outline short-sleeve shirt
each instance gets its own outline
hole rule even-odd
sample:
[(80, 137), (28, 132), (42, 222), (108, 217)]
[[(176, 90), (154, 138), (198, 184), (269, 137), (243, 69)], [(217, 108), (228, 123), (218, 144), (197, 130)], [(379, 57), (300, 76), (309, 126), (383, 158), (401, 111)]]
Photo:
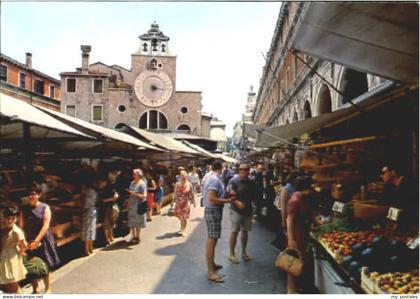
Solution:
[(236, 176), (229, 181), (229, 186), (236, 194), (236, 198), (240, 201), (245, 204), (245, 209), (239, 209), (233, 205), (230, 205), (230, 208), (234, 210), (240, 214), (246, 216), (252, 216), (252, 206), (251, 202), (255, 200), (256, 194), (256, 186), (254, 181), (249, 179), (241, 180), (240, 176)]
[(115, 192), (111, 185), (107, 185), (106, 187), (99, 191), (98, 197), (101, 201), (101, 205), (105, 208), (110, 207), (115, 203), (113, 201), (107, 202), (103, 202), (103, 200), (108, 199), (114, 196)]
[(204, 207), (209, 208), (218, 208), (223, 209), (223, 205), (218, 205), (210, 204), (208, 200), (208, 194), (209, 190), (212, 190), (216, 192), (218, 198), (223, 198), (224, 196), (224, 186), (221, 180), (219, 175), (216, 173), (212, 173), (206, 180), (206, 181), (203, 188), (203, 203)]
[(193, 173), (191, 172), (188, 177), (190, 182), (193, 184), (195, 184), (199, 183), (199, 177), (197, 173)]

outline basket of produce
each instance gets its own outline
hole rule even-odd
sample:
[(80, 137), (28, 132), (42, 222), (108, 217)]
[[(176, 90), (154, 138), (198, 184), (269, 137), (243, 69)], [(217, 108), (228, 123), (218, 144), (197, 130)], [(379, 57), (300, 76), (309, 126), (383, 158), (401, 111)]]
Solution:
[[(375, 286), (375, 293), (380, 294), (419, 294), (419, 269), (415, 269), (407, 272), (395, 272), (387, 273), (376, 275), (376, 280), (377, 282)], [(371, 275), (375, 275), (373, 272)]]

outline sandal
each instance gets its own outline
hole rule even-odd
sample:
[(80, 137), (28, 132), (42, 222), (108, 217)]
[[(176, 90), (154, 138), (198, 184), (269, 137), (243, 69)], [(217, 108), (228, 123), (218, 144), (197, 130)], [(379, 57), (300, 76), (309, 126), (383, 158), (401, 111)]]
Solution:
[(235, 264), (239, 264), (239, 262), (238, 260), (235, 256), (231, 257), (233, 256), (229, 256), (228, 259), (231, 263)]
[(224, 267), (222, 265), (214, 264), (213, 268), (214, 266), (214, 270), (216, 270), (216, 271), (221, 269)]
[(250, 258), (247, 254), (243, 254), (242, 257), (242, 258), (244, 261), (248, 261), (252, 260), (251, 257)]
[(220, 276), (215, 276), (213, 277), (207, 277), (208, 280), (214, 282), (218, 283), (222, 283), (224, 282), (224, 278)]

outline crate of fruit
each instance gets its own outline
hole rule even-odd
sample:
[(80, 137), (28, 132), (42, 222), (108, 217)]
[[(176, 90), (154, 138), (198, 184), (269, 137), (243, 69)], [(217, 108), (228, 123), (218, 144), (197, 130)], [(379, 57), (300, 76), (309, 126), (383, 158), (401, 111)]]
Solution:
[(386, 273), (382, 274), (377, 277), (377, 283), (375, 286), (375, 293), (380, 294), (419, 294), (419, 280), (418, 269), (407, 272), (400, 272)]
[(376, 282), (375, 276), (374, 273), (376, 272), (370, 273), (369, 272), (368, 267), (362, 267), (361, 276), (361, 288), (368, 294), (375, 294)]
[(321, 239), (318, 240), (318, 241), (330, 256), (332, 256), (337, 263), (341, 264), (343, 260), (343, 256), (340, 253), (336, 248), (330, 248), (326, 242)]

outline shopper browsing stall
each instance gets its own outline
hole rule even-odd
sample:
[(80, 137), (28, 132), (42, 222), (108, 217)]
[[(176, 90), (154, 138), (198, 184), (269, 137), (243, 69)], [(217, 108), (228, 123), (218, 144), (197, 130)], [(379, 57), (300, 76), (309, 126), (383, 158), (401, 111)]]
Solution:
[(104, 177), (99, 180), (98, 184), (99, 192), (98, 196), (100, 201), (101, 201), (102, 207), (103, 222), (102, 223), (104, 231), (105, 240), (106, 244), (112, 243), (114, 239), (113, 232), (116, 223), (118, 212), (118, 208), (116, 205), (116, 201), (119, 196), (117, 192), (113, 189), (108, 180), (109, 179)]
[(255, 175), (256, 189), (256, 197), (253, 202), (254, 202), (254, 217), (258, 217), (261, 216), (261, 212), (264, 201), (264, 197), (266, 181), (265, 170), (264, 165), (260, 164), (258, 164)]
[(96, 204), (98, 199), (98, 195), (97, 191), (93, 188), (93, 179), (86, 179), (82, 184), (81, 188), (82, 202), (82, 226), (81, 239), (84, 243), (84, 254), (87, 256), (93, 253), (93, 242), (96, 238), (96, 233), (97, 213)]
[(152, 221), (152, 217), (153, 207), (155, 192), (157, 190), (157, 186), (155, 181), (152, 177), (150, 172), (146, 172), (145, 176), (146, 180), (147, 188), (147, 220), (148, 222)]
[(125, 239), (129, 242), (133, 241), (132, 242), (136, 244), (140, 243), (140, 236), (141, 228), (146, 228), (147, 198), (147, 193), (146, 184), (143, 179), (143, 173), (141, 169), (133, 169), (132, 179), (133, 178), (127, 191), (129, 195), (128, 202), (128, 226), (130, 229), (130, 234), (128, 238)]
[(156, 215), (160, 215), (161, 213), (161, 200), (164, 194), (164, 179), (163, 175), (159, 175), (156, 181), (157, 181), (157, 186), (156, 190), (154, 194), (154, 208), (156, 211)]
[(313, 287), (313, 282), (308, 281), (309, 274), (306, 268), (310, 265), (312, 256), (309, 250), (309, 241), (310, 237), (309, 232), (311, 221), (312, 221), (313, 203), (311, 203), (312, 196), (311, 183), (311, 178), (307, 176), (299, 176), (295, 182), (295, 191), (289, 201), (288, 205), (287, 226), (288, 248), (298, 250), (302, 256), (305, 266), (302, 274), (297, 278), (288, 273), (287, 283), (288, 293), (307, 293), (307, 289)]
[(282, 227), (285, 233), (286, 233), (287, 221), (287, 211), (288, 203), (292, 195), (295, 191), (295, 181), (299, 174), (300, 173), (296, 171), (292, 171), (287, 177), (285, 186), (281, 189), (280, 194), (280, 201), (281, 221)]
[[(28, 197), (28, 205), (23, 207), (19, 218), (19, 226), (24, 231), (26, 239), (28, 243), (28, 255), (40, 257), (43, 261), (47, 263), (49, 270), (56, 268), (60, 262), (57, 252), (53, 234), (50, 228), (51, 214), (50, 207), (46, 204), (41, 202), (40, 199), (41, 190), (38, 188), (33, 188)], [(45, 291), (46, 293), (50, 292), (50, 278), (49, 273), (44, 277)], [(38, 290), (38, 281), (36, 280), (32, 282), (34, 290)]]

